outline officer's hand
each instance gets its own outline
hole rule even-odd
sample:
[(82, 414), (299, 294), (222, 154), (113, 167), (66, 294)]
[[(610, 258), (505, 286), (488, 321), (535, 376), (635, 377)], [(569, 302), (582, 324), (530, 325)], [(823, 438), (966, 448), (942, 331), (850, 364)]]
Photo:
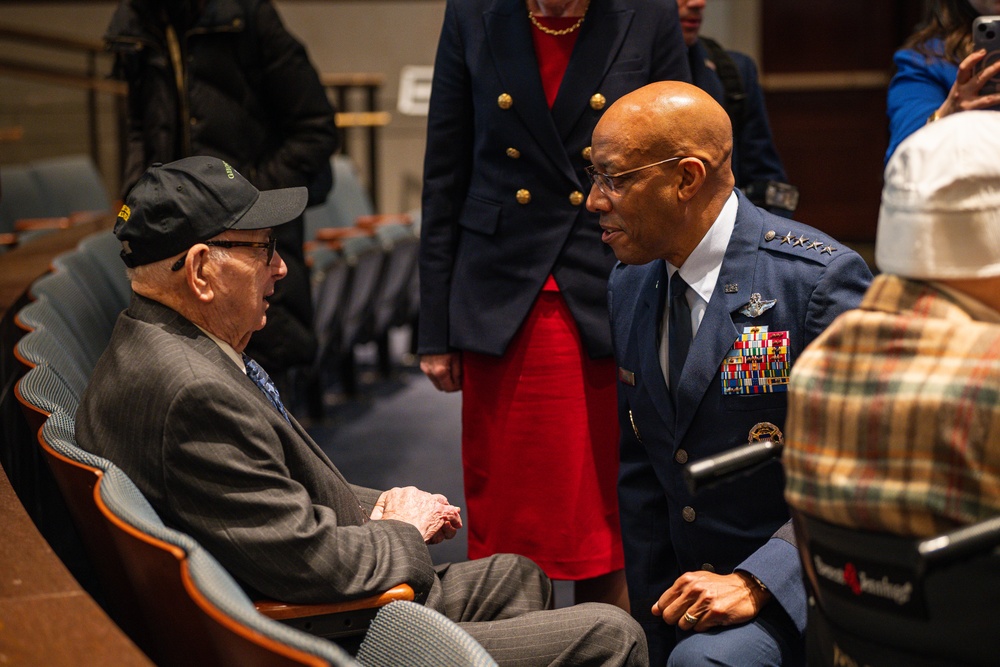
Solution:
[(771, 594), (757, 586), (749, 576), (739, 572), (728, 575), (720, 575), (704, 571), (696, 571), (682, 574), (650, 609), (654, 615), (662, 617), (665, 622), (686, 630), (703, 631), (712, 627), (745, 623), (755, 618), (765, 603), (771, 598)]

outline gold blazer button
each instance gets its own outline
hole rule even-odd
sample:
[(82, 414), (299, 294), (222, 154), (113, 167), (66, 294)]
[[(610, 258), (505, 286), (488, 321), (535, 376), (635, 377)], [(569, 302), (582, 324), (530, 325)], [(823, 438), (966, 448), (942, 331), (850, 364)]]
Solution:
[(606, 104), (606, 99), (603, 95), (599, 93), (595, 93), (590, 99), (590, 106), (595, 110), (600, 110), (604, 108)]
[(591, 146), (586, 146), (581, 152), (582, 157), (586, 160), (590, 161), (591, 159), (592, 150)]
[(506, 110), (510, 108), (513, 104), (513, 99), (508, 93), (502, 93), (498, 98), (497, 103), (500, 108)]
[(584, 199), (583, 193), (579, 191), (573, 191), (569, 196), (570, 203), (574, 206), (578, 206), (583, 203)]
[(506, 148), (506, 155), (513, 159), (517, 159), (522, 155), (518, 149), (512, 147)]
[(518, 203), (523, 205), (530, 203), (531, 199), (531, 194), (529, 190), (525, 189), (519, 189), (516, 194), (516, 199)]

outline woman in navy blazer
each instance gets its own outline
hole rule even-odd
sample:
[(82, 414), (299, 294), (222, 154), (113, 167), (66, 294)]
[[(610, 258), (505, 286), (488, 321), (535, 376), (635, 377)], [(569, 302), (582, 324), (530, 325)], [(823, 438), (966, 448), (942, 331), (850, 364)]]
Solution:
[[(472, 0), (448, 0), (435, 64), (425, 159), (420, 265), (421, 299), (418, 340), (422, 368), (439, 390), (463, 391), (463, 453), (471, 557), (508, 550), (534, 558), (552, 578), (577, 580), (577, 601), (593, 599), (625, 604), (615, 482), (617, 471), (614, 368), (604, 288), (615, 258), (601, 242), (597, 219), (584, 208), (592, 130), (606, 107), (623, 95), (654, 80), (691, 79), (673, 0)], [(569, 364), (554, 370), (547, 363), (555, 358)], [(548, 324), (561, 330), (554, 338)]]

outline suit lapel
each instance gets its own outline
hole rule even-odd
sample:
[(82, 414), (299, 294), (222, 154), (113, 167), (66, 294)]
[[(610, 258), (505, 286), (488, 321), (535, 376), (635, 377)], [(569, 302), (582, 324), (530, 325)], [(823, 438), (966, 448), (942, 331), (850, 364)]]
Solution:
[(532, 39), (526, 6), (522, 0), (497, 0), (492, 9), (483, 14), (485, 33), (497, 72), (505, 91), (514, 99), (511, 110), (519, 115), (527, 129), (539, 144), (543, 152), (551, 158), (562, 171), (573, 172), (546, 101)]
[(659, 361), (659, 349), (661, 325), (665, 300), (663, 296), (668, 286), (666, 264), (661, 260), (657, 260), (648, 267), (642, 283), (634, 327), (637, 333), (639, 368), (644, 385), (663, 422), (672, 431), (674, 427), (675, 417), (673, 405)]
[(602, 3), (592, 3), (583, 24), (570, 61), (551, 111), (555, 126), (561, 130), (561, 141), (566, 142), (579, 118), (589, 106), (591, 96), (614, 62), (625, 38), (634, 15), (634, 9), (607, 8)]
[[(721, 392), (721, 386), (716, 382), (722, 362), (740, 333), (735, 327), (731, 313), (747, 302), (753, 286), (762, 222), (754, 207), (745, 198), (740, 197), (735, 227), (729, 242), (717, 282), (707, 309), (691, 348), (680, 379), (681, 391), (678, 401), (678, 412), (676, 442), (681, 440), (689, 427), (701, 402), (708, 392), (715, 391)], [(726, 294), (723, 287), (728, 284), (739, 285), (739, 292)]]

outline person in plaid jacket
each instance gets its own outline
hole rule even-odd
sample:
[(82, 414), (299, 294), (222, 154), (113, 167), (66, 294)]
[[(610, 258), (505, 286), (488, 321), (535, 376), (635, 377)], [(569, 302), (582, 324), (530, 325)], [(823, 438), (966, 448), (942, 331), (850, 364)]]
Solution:
[(787, 478), (786, 496), (790, 505), (809, 515), (840, 526), (918, 537), (932, 536), (1000, 514), (1000, 186), (1000, 113), (972, 110), (928, 125), (903, 142), (887, 166), (876, 243), (876, 261), (881, 271), (866, 294), (859, 309), (843, 314), (805, 350), (791, 373), (784, 459)]

